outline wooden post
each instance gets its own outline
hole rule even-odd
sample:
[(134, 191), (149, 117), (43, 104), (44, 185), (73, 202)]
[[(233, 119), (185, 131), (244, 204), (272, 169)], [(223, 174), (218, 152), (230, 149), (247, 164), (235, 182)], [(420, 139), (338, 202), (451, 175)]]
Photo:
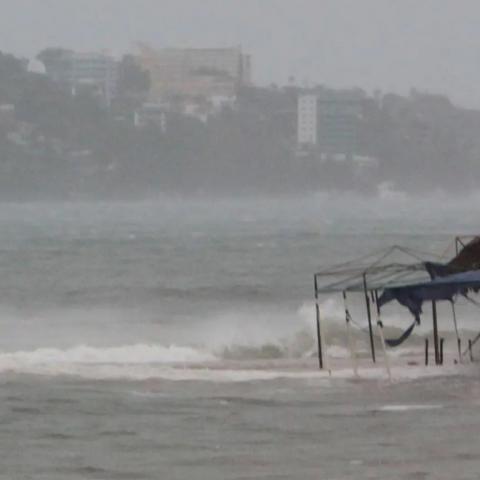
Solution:
[(429, 341), (427, 337), (425, 340), (425, 366), (428, 366), (429, 360)]
[(366, 274), (364, 272), (363, 277), (363, 284), (365, 297), (366, 305), (368, 320), (369, 332), (371, 352), (373, 363), (376, 363), (375, 347), (374, 343), (373, 330), (371, 313), (370, 300), (368, 296), (368, 291), (366, 278)]
[(322, 342), (321, 333), (320, 316), (320, 312), (318, 298), (318, 290), (317, 275), (314, 275), (315, 302), (316, 314), (316, 321), (317, 339), (318, 353), (319, 369), (322, 370), (323, 368), (323, 361)]
[(440, 364), (439, 346), (438, 330), (437, 315), (436, 302), (434, 299), (432, 302), (432, 308), (433, 326), (434, 346), (434, 350), (435, 364), (438, 365)]

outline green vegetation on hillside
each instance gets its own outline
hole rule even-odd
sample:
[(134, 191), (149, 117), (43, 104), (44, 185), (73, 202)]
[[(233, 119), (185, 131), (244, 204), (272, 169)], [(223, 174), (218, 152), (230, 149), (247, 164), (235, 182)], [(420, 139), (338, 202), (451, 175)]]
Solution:
[[(296, 104), (300, 89), (296, 87), (243, 88), (239, 92), (235, 108), (226, 107), (205, 122), (177, 113), (168, 112), (166, 131), (153, 124), (139, 128), (134, 125), (134, 113), (146, 99), (149, 86), (149, 74), (138, 68), (133, 57), (125, 56), (120, 64), (119, 93), (110, 108), (106, 108), (93, 90), (83, 89), (74, 95), (49, 80), (46, 75), (28, 71), (26, 62), (7, 54), (0, 54), (0, 198), (24, 199), (57, 197), (68, 198), (139, 196), (163, 192), (198, 193), (247, 193), (252, 192), (283, 193), (325, 189), (355, 189), (373, 193), (380, 182), (391, 181), (400, 189), (419, 191), (438, 188), (464, 191), (477, 185), (480, 175), (480, 111), (457, 108), (444, 97), (414, 92), (407, 97), (390, 94), (371, 97), (360, 90), (353, 91), (363, 104), (356, 155), (377, 160), (374, 166), (363, 167), (348, 161), (321, 160), (314, 154), (298, 155), (296, 148)], [(318, 87), (318, 91), (341, 95), (341, 92)]]

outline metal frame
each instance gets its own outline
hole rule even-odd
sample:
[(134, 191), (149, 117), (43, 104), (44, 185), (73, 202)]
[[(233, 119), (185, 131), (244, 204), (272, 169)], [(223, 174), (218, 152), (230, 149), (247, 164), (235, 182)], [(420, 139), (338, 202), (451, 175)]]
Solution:
[[(321, 316), (319, 298), (320, 294), (342, 293), (344, 297), (347, 327), (350, 327), (349, 314), (346, 302), (346, 292), (354, 292), (364, 294), (370, 347), (372, 362), (376, 364), (376, 356), (372, 317), (371, 305), (373, 301), (377, 312), (377, 326), (379, 330), (380, 337), (383, 337), (383, 327), (378, 306), (378, 291), (387, 288), (400, 287), (412, 282), (430, 278), (425, 266), (426, 261), (441, 261), (444, 257), (430, 253), (422, 252), (396, 245), (387, 249), (371, 254), (366, 255), (358, 259), (329, 267), (314, 274), (314, 286), (319, 368), (323, 369), (325, 365), (324, 357), (327, 354), (322, 333)], [(437, 304), (433, 300), (432, 306), (433, 340), (435, 356), (435, 364), (439, 366), (442, 362), (438, 332)], [(456, 255), (477, 235), (455, 236), (454, 243)], [(452, 310), (460, 362), (462, 357), (455, 308), (452, 302)], [(388, 262), (391, 256), (401, 254), (410, 261), (396, 261)], [(384, 355), (387, 354), (383, 343)], [(474, 341), (480, 339), (480, 335)], [(369, 293), (372, 297), (370, 301)]]

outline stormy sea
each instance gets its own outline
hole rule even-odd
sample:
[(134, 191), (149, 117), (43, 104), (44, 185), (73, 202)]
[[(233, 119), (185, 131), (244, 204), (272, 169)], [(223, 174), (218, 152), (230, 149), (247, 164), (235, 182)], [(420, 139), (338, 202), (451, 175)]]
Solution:
[[(313, 479), (331, 480), (356, 479), (477, 479), (480, 468), (480, 372), (474, 364), (454, 365), (455, 345), (449, 305), (439, 308), (440, 329), (446, 340), (447, 361), (443, 368), (406, 360), (422, 350), (424, 337), (430, 335), (431, 324), (427, 320), (399, 350), (393, 352), (392, 382), (381, 369), (372, 374), (366, 367), (355, 378), (349, 366), (343, 303), (335, 295), (320, 298), (329, 337), (328, 354), (342, 366), (330, 374), (318, 371), (313, 294), (313, 273), (326, 265), (345, 261), (394, 244), (451, 257), (454, 235), (478, 233), (479, 195), (462, 198), (439, 193), (416, 198), (387, 190), (369, 198), (345, 194), (319, 194), (295, 198), (211, 199), (158, 198), (133, 203), (1, 204), (0, 212), (0, 479), (74, 480), (93, 479)], [(472, 338), (480, 328), (478, 308), (462, 301), (456, 310), (463, 339)], [(384, 315), (385, 328), (400, 331), (412, 322), (408, 311), (391, 306)], [(356, 323), (367, 325), (361, 300), (352, 299)], [(368, 358), (368, 339), (361, 329), (355, 332), (358, 347)]]

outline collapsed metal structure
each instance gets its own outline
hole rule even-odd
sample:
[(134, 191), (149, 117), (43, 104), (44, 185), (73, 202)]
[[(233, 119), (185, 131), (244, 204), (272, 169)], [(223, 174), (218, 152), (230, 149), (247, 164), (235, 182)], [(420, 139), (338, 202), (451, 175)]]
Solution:
[[(331, 266), (314, 274), (314, 285), (319, 369), (328, 368), (325, 364), (327, 358), (322, 327), (320, 305), (320, 296), (326, 294), (341, 293), (343, 297), (349, 346), (353, 358), (355, 353), (352, 347), (351, 326), (353, 321), (347, 301), (347, 295), (353, 293), (361, 294), (364, 298), (368, 327), (370, 350), (372, 361), (376, 363), (376, 355), (374, 337), (374, 327), (377, 330), (389, 374), (388, 357), (386, 351), (386, 345), (397, 346), (408, 338), (416, 325), (420, 323), (421, 304), (425, 301), (431, 301), (432, 307), (434, 356), (436, 365), (443, 363), (443, 341), (438, 337), (437, 301), (448, 300), (452, 303), (452, 310), (460, 362), (462, 357), (455, 310), (455, 301), (458, 294), (467, 297), (467, 292), (480, 290), (480, 236), (457, 236), (454, 241), (455, 255), (450, 261), (444, 263), (444, 256), (415, 250), (397, 245), (355, 260)], [(381, 306), (392, 300), (396, 300), (408, 308), (415, 315), (415, 320), (398, 340), (385, 340), (381, 315)], [(377, 318), (374, 326), (372, 315)], [(465, 271), (469, 276), (465, 277)]]

